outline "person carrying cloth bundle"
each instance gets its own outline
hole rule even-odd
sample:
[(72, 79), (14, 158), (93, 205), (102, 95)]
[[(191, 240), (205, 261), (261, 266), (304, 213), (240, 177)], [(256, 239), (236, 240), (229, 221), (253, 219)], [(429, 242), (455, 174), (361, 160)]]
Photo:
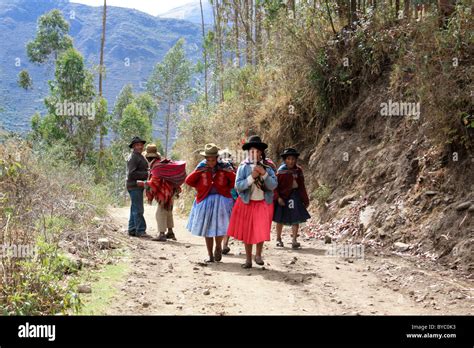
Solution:
[(150, 168), (150, 174), (147, 182), (139, 182), (140, 185), (145, 187), (147, 200), (151, 204), (154, 199), (158, 204), (155, 216), (156, 218), (159, 235), (151, 240), (158, 241), (165, 241), (169, 239), (177, 240), (173, 230), (174, 226), (173, 213), (173, 199), (178, 196), (181, 191), (181, 186), (184, 182), (186, 175), (185, 167), (186, 163), (183, 161), (174, 161), (167, 159), (162, 160), (155, 144), (149, 144), (146, 148), (145, 156), (149, 162)]
[[(235, 174), (231, 165), (222, 161), (218, 161), (219, 151), (218, 147), (214, 143), (205, 144), (205, 150), (199, 153), (206, 158), (200, 162), (192, 173), (190, 173), (186, 179), (186, 184), (196, 189), (197, 192), (188, 221), (187, 228), (193, 235), (205, 237), (207, 249), (209, 257), (205, 262), (221, 261), (222, 257), (222, 241), (227, 232), (228, 225), (234, 202), (231, 194), (231, 190), (235, 182)], [(213, 253), (214, 239), (215, 241), (215, 249)]]
[(227, 234), (235, 239), (243, 241), (245, 245), (246, 257), (246, 262), (241, 266), (244, 268), (252, 268), (252, 254), (253, 244), (256, 244), (256, 249), (255, 262), (259, 265), (265, 265), (262, 257), (262, 253), (264, 241), (269, 241), (273, 214), (273, 192), (277, 185), (277, 179), (275, 173), (275, 165), (265, 157), (265, 150), (268, 146), (257, 136), (251, 136), (248, 140), (242, 147), (243, 150), (248, 151), (248, 158), (240, 164), (238, 168), (235, 187), (239, 195), (233, 210)]
[(297, 159), (299, 154), (294, 148), (286, 148), (281, 155), (284, 162), (279, 168), (277, 172), (278, 186), (275, 192), (275, 199), (276, 203), (274, 212), (273, 221), (277, 223), (276, 227), (277, 233), (277, 247), (283, 247), (284, 245), (281, 238), (283, 225), (287, 225), (292, 227), (292, 249), (298, 249), (300, 245), (297, 240), (299, 224), (307, 221), (310, 217), (307, 208), (309, 205), (309, 200), (305, 185), (304, 177), (302, 169), (297, 163)]

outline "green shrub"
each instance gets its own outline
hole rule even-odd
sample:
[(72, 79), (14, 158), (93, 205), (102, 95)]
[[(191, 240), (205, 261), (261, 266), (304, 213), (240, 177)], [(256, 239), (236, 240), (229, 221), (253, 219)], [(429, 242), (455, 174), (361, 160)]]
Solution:
[(318, 202), (318, 205), (323, 206), (327, 201), (331, 194), (331, 188), (325, 184), (321, 184), (316, 190), (312, 192), (312, 198)]
[(6, 283), (2, 289), (2, 296), (6, 301), (0, 302), (0, 312), (4, 315), (39, 315), (64, 314), (77, 313), (81, 307), (81, 302), (75, 290), (76, 282), (65, 277), (66, 274), (77, 271), (76, 265), (71, 261), (61, 254), (59, 248), (54, 244), (48, 243), (43, 238), (39, 238), (36, 244), (36, 255), (31, 259), (16, 262), (16, 270), (13, 274), (12, 278)]

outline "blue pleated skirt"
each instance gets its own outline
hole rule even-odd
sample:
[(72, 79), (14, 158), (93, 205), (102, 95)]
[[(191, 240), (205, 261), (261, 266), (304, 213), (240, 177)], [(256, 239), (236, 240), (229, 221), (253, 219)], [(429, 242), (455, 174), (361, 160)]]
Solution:
[(187, 225), (187, 229), (195, 236), (212, 237), (224, 236), (227, 234), (227, 230), (234, 202), (233, 198), (228, 198), (218, 194), (209, 194), (205, 199), (198, 203), (194, 201)]
[(281, 206), (276, 202), (274, 205), (274, 210), (273, 221), (285, 225), (291, 225), (303, 223), (307, 221), (311, 217), (304, 205), (299, 194), (298, 190), (294, 189), (291, 193), (289, 199), (285, 202), (285, 206)]

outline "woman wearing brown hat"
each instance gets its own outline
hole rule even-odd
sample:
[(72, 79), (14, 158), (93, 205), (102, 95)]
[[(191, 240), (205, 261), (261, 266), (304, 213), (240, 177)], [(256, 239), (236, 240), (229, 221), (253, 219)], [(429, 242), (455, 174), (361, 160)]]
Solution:
[(275, 173), (275, 167), (273, 163), (265, 157), (265, 150), (268, 146), (257, 136), (251, 136), (241, 149), (248, 151), (248, 156), (246, 160), (239, 165), (237, 172), (235, 188), (239, 195), (234, 207), (228, 229), (228, 235), (244, 242), (246, 253), (246, 262), (241, 266), (244, 268), (252, 268), (252, 254), (253, 244), (256, 244), (256, 249), (255, 262), (259, 265), (263, 265), (262, 253), (264, 241), (269, 241), (273, 214), (273, 191), (277, 186), (277, 181)]
[[(197, 193), (188, 221), (187, 228), (193, 235), (205, 237), (209, 258), (206, 262), (220, 261), (222, 258), (222, 241), (227, 232), (229, 221), (233, 206), (233, 199), (231, 194), (231, 190), (235, 182), (235, 174), (231, 166), (227, 163), (218, 160), (219, 150), (215, 144), (210, 143), (205, 145), (205, 150), (199, 153), (206, 158), (199, 163), (194, 171), (187, 177), (185, 182), (190, 186), (196, 189)], [(215, 250), (213, 251), (214, 240), (215, 242)]]

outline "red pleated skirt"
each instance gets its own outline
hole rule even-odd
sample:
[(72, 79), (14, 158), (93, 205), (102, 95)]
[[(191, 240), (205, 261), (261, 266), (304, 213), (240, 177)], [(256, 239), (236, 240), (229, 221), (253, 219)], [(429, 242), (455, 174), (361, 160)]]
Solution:
[(227, 232), (228, 235), (247, 244), (257, 244), (266, 241), (270, 241), (270, 234), (274, 208), (273, 207), (273, 203), (269, 204), (264, 200), (260, 201), (254, 201), (250, 200), (249, 204), (245, 204), (239, 196), (233, 208)]

